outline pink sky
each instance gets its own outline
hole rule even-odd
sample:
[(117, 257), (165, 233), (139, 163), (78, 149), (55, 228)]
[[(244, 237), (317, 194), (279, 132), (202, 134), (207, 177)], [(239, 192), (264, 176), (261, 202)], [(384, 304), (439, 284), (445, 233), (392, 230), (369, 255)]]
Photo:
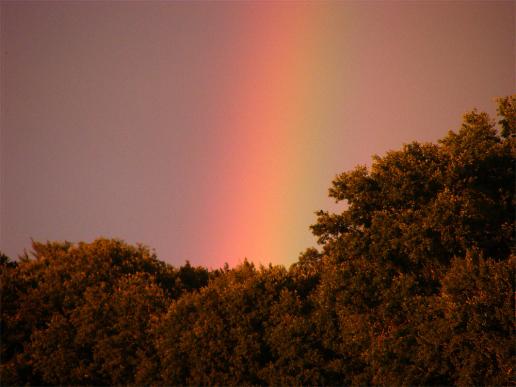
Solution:
[(372, 156), (412, 141), (435, 141), (460, 124), (462, 114), (474, 107), (494, 113), (494, 97), (515, 93), (515, 2), (278, 2), (1, 2), (0, 250), (14, 257), (30, 245), (30, 240), (92, 240), (99, 236), (116, 237), (154, 247), (160, 259), (178, 265), (189, 259), (192, 263), (215, 267), (248, 259), (287, 265), (296, 261), (299, 252), (315, 243), (307, 227), (315, 221), (314, 210), (338, 208), (326, 197), (333, 176), (358, 164), (369, 164)]

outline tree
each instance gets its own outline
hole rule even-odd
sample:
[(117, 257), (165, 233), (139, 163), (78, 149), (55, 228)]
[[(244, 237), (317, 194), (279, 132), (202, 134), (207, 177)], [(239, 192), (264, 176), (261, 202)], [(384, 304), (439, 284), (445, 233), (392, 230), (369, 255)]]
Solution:
[[(506, 257), (513, 244), (512, 230), (514, 210), (514, 174), (515, 138), (511, 136), (500, 136), (487, 114), (474, 111), (465, 115), (461, 130), (457, 133), (451, 132), (436, 145), (413, 143), (404, 146), (402, 150), (389, 152), (383, 157), (376, 156), (370, 170), (362, 166), (339, 175), (334, 181), (329, 195), (338, 201), (345, 201), (349, 207), (340, 214), (318, 213), (318, 222), (311, 227), (326, 253), (343, 257), (351, 255), (387, 260), (395, 264), (402, 270), (408, 271), (422, 269), (429, 265), (448, 265), (453, 255), (464, 255), (467, 249), (475, 245), (486, 255), (498, 259)], [(501, 99), (499, 113), (511, 112), (515, 97)], [(514, 122), (514, 118), (502, 116), (501, 122), (506, 122), (506, 131), (515, 131), (507, 123)]]
[[(107, 375), (106, 366), (97, 364), (107, 360), (114, 352), (132, 350), (143, 353), (151, 348), (143, 336), (152, 316), (185, 291), (194, 289), (207, 281), (207, 271), (189, 266), (177, 270), (160, 261), (144, 246), (130, 246), (118, 240), (99, 239), (91, 243), (33, 243), (33, 259), (25, 254), (14, 268), (3, 264), (1, 285), (2, 303), (2, 354), (1, 377), (4, 384), (72, 384), (91, 383), (95, 384), (132, 383), (136, 376), (129, 374), (137, 369), (131, 366), (132, 356), (115, 355), (127, 362), (116, 366), (121, 369), (132, 369), (121, 375)], [(129, 335), (136, 341), (132, 344), (115, 346), (114, 341)], [(108, 353), (98, 349), (100, 344), (106, 346), (108, 342), (113, 344)], [(122, 332), (120, 326), (125, 318), (128, 324)], [(91, 331), (86, 342), (82, 338), (85, 331)], [(102, 331), (110, 338), (101, 340)]]
[[(515, 117), (516, 96), (499, 99), (500, 132), (487, 114), (474, 111), (465, 115), (463, 124), (458, 133), (451, 132), (437, 144), (411, 143), (382, 157), (375, 156), (371, 169), (361, 166), (337, 176), (330, 190), (330, 196), (348, 205), (341, 214), (318, 211), (318, 222), (311, 228), (322, 246), (323, 262), (321, 281), (313, 296), (317, 306), (315, 312), (324, 346), (338, 361), (337, 373), (350, 376), (350, 384), (489, 384), (508, 383), (509, 363), (514, 357), (509, 350), (514, 318), (509, 311), (512, 291), (509, 260), (514, 243), (514, 162), (516, 154)], [(449, 292), (457, 286), (467, 295), (470, 290), (484, 295), (463, 299), (469, 305), (466, 319), (463, 303), (455, 301), (452, 314), (448, 300), (458, 297), (460, 292)], [(482, 258), (477, 266), (467, 263), (472, 253)], [(480, 343), (487, 346), (487, 355), (479, 356)], [(467, 334), (456, 329), (460, 324), (467, 325)], [(489, 323), (485, 322), (485, 313), (492, 316)], [(481, 277), (473, 276), (480, 270)], [(485, 296), (489, 291), (493, 298)]]
[(262, 268), (258, 270), (248, 261), (234, 269), (225, 271), (197, 293), (186, 294), (172, 304), (159, 329), (157, 346), (160, 358), (162, 383), (171, 385), (184, 384), (190, 385), (195, 384), (264, 384), (262, 370), (270, 359), (270, 349), (264, 339), (269, 314), (272, 306), (278, 298), (281, 289), (285, 287), (288, 277), (285, 269), (277, 267)]

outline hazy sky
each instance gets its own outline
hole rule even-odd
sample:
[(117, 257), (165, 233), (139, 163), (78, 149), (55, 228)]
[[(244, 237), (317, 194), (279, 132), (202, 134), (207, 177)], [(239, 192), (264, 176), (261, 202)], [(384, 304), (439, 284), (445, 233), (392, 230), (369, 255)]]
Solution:
[(141, 242), (156, 249), (160, 259), (179, 265), (188, 259), (193, 263), (219, 268), (226, 261), (232, 265), (247, 257), (256, 262), (291, 264), (301, 251), (315, 243), (308, 228), (315, 221), (314, 210), (337, 208), (326, 196), (332, 177), (359, 164), (370, 164), (371, 154), (381, 154), (413, 140), (434, 141), (459, 125), (463, 113), (475, 107), (494, 113), (493, 97), (515, 93), (515, 2), (359, 2), (209, 2), (38, 2), (1, 2), (0, 248), (13, 258), (30, 245), (30, 240), (92, 240), (99, 236), (118, 237), (132, 243)]

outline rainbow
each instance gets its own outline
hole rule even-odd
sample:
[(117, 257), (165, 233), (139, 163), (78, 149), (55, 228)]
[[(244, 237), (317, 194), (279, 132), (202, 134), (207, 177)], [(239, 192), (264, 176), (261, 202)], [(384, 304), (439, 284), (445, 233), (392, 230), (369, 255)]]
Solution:
[[(307, 208), (307, 179), (318, 173), (322, 165), (327, 164), (325, 151), (330, 147), (332, 139), (328, 133), (337, 113), (334, 76), (337, 64), (334, 57), (338, 49), (330, 28), (332, 24), (340, 23), (330, 5), (270, 3), (245, 5), (241, 10), (242, 16), (236, 29), (244, 32), (237, 50), (220, 54), (231, 55), (231, 62), (237, 64), (231, 80), (220, 94), (221, 106), (220, 122), (216, 123), (221, 145), (218, 150), (224, 176), (220, 176), (221, 185), (212, 199), (203, 205), (208, 224), (203, 232), (203, 242), (210, 246), (210, 266), (220, 267), (226, 261), (232, 266), (247, 258), (256, 263), (266, 264), (270, 262), (288, 264), (296, 261), (298, 252), (314, 243), (307, 226), (315, 219), (312, 212), (319, 208)], [(226, 256), (216, 256), (223, 251)]]

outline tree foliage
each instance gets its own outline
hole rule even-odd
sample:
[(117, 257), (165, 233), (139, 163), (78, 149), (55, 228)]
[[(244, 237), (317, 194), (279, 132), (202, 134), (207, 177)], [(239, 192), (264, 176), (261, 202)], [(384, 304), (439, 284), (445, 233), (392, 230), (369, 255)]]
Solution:
[(15, 262), (0, 254), (1, 320), (0, 376), (2, 385), (88, 384), (227, 385), (507, 385), (513, 382), (514, 354), (514, 244), (516, 125), (516, 96), (499, 99), (497, 122), (478, 110), (466, 114), (461, 128), (433, 144), (415, 142), (373, 158), (372, 167), (360, 166), (336, 176), (328, 194), (344, 206), (340, 213), (319, 212), (312, 230), (321, 247), (307, 249), (288, 270), (280, 266), (256, 267), (247, 261), (235, 268), (210, 271), (187, 263), (178, 269), (163, 263), (144, 246), (131, 246), (117, 240), (99, 239), (91, 243), (34, 243), (31, 255), (25, 254)]
[(1, 276), (2, 314), (2, 353), (1, 375), (3, 384), (124, 384), (134, 381), (134, 365), (145, 360), (146, 352), (152, 344), (148, 339), (146, 330), (150, 329), (151, 321), (165, 311), (170, 301), (183, 293), (207, 284), (208, 270), (193, 268), (188, 264), (177, 270), (160, 261), (144, 246), (133, 247), (117, 240), (98, 239), (92, 243), (33, 243), (32, 258), (27, 255), (23, 256), (15, 266), (3, 265)]

